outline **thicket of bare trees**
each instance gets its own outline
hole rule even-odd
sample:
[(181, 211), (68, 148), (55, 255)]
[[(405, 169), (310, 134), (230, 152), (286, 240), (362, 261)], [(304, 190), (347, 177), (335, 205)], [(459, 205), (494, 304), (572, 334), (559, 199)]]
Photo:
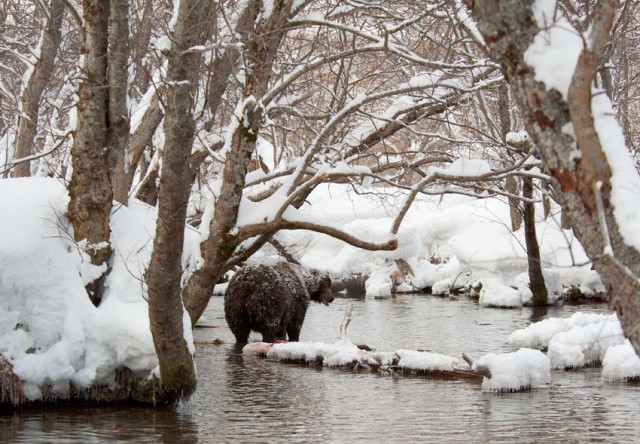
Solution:
[[(217, 280), (269, 242), (286, 253), (287, 246), (277, 241), (280, 230), (314, 230), (366, 249), (392, 249), (404, 215), (418, 194), (462, 193), (479, 196), (486, 190), (512, 199), (515, 230), (520, 210), (531, 220), (532, 203), (550, 195), (560, 200), (577, 228), (594, 214), (563, 190), (543, 135), (531, 125), (536, 111), (526, 97), (530, 84), (520, 80), (521, 54), (535, 25), (532, 21), (493, 23), (508, 6), (527, 18), (529, 2), (462, 6), (460, 1), (275, 0), (271, 1), (147, 0), (22, 1), (1, 0), (0, 15), (0, 171), (4, 176), (48, 175), (67, 182), (71, 200), (68, 213), (77, 240), (95, 265), (109, 266), (109, 213), (133, 196), (159, 208), (153, 255), (146, 274), (151, 322), (166, 402), (195, 389), (194, 368), (182, 334), (182, 302), (195, 324), (205, 308)], [(288, 217), (320, 183), (356, 183), (372, 181), (372, 192), (406, 191), (387, 243), (354, 238), (321, 219), (310, 221)], [(614, 102), (630, 149), (637, 150), (640, 60), (637, 4), (623, 1), (608, 42), (588, 75), (604, 86)], [(449, 163), (461, 157), (485, 158), (493, 171), (477, 177), (456, 177), (427, 169)], [(196, 270), (183, 270), (181, 255), (185, 223), (202, 232), (202, 262)], [(573, 1), (559, 1), (558, 6), (580, 30), (597, 21), (602, 3), (577, 7)], [(527, 126), (536, 144), (514, 145), (507, 135)], [(88, 295), (99, 305), (101, 287), (100, 278), (88, 286)], [(617, 280), (621, 269), (599, 265), (599, 271)], [(239, 217), (248, 206), (262, 218)], [(467, 13), (472, 9), (480, 23), (480, 35)], [(597, 232), (576, 230), (584, 241)], [(631, 338), (640, 346), (640, 329)], [(553, 115), (560, 122), (568, 121), (566, 115)], [(602, 251), (588, 250), (593, 260)], [(551, 190), (541, 190), (550, 179)], [(512, 108), (517, 101), (523, 113)]]

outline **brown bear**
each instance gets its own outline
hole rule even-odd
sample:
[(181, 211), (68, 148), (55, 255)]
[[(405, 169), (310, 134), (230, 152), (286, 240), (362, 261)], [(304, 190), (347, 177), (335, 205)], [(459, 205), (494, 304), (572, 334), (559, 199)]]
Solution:
[(224, 298), (225, 318), (238, 343), (247, 343), (251, 331), (262, 333), (263, 342), (273, 342), (277, 339), (285, 339), (288, 334), (288, 341), (298, 341), (302, 326), (310, 300), (327, 305), (334, 300), (331, 288), (331, 280), (328, 274), (320, 271), (285, 262), (274, 265), (246, 265), (233, 275), (229, 283)]

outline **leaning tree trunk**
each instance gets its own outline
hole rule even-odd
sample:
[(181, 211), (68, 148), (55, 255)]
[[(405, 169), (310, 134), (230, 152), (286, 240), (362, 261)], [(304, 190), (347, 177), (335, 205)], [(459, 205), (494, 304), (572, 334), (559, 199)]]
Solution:
[(193, 113), (194, 98), (192, 94), (199, 70), (200, 52), (186, 50), (197, 45), (201, 45), (206, 41), (200, 24), (208, 13), (208, 0), (181, 0), (172, 34), (172, 47), (170, 52), (166, 83), (164, 132), (166, 136), (160, 181), (157, 224), (152, 257), (145, 276), (148, 290), (149, 316), (155, 349), (159, 360), (160, 374), (160, 391), (156, 396), (156, 402), (171, 403), (191, 394), (195, 390), (196, 382), (193, 358), (184, 338), (183, 309), (181, 297), (182, 258), (187, 204), (191, 186), (190, 175), (190, 156), (195, 133), (195, 123)]
[[(594, 265), (611, 296), (611, 305), (617, 312), (625, 334), (630, 340), (636, 351), (640, 352), (640, 266), (640, 252), (625, 242), (614, 214), (614, 208), (611, 198), (611, 171), (596, 131), (592, 110), (592, 84), (606, 46), (618, 5), (616, 0), (602, 0), (597, 2), (587, 40), (589, 44), (584, 46), (575, 66), (564, 57), (560, 63), (567, 63), (563, 68), (573, 72), (566, 99), (556, 89), (547, 89), (545, 84), (536, 80), (535, 68), (526, 63), (524, 55), (540, 30), (531, 10), (531, 1), (484, 0), (480, 2), (467, 0), (493, 58), (500, 63), (527, 124), (527, 129), (535, 141), (546, 170), (551, 174), (553, 187), (564, 211), (568, 213), (573, 223), (574, 232)], [(562, 131), (569, 122), (573, 127), (575, 138)], [(576, 157), (576, 146), (580, 155)], [(627, 155), (621, 151), (620, 156)]]
[[(106, 263), (111, 254), (109, 221), (113, 195), (109, 178), (109, 159), (107, 143), (108, 102), (107, 63), (109, 2), (100, 0), (85, 0), (83, 4), (84, 17), (83, 40), (84, 65), (82, 69), (83, 78), (80, 84), (78, 94), (78, 120), (71, 152), (73, 167), (73, 172), (68, 188), (70, 199), (68, 210), (68, 215), (73, 225), (75, 241), (87, 243), (81, 247), (89, 256), (92, 264), (101, 265)], [(101, 279), (97, 279), (87, 285), (89, 296), (95, 305), (99, 304), (101, 297)]]
[(533, 179), (530, 177), (523, 177), (523, 197), (525, 198), (523, 215), (525, 240), (527, 250), (528, 268), (528, 272), (530, 284), (530, 289), (533, 295), (531, 303), (535, 306), (540, 306), (547, 305), (548, 301), (548, 294), (542, 270), (539, 246), (536, 233), (535, 214), (535, 204), (531, 201), (533, 198)]
[[(56, 54), (61, 42), (61, 33), (62, 23), (65, 7), (62, 0), (51, 0), (48, 11), (49, 16), (39, 42), (39, 56), (35, 62), (31, 73), (23, 87), (20, 99), (21, 115), (20, 113), (15, 149), (15, 160), (24, 159), (34, 154), (34, 140), (37, 130), (39, 103), (42, 93), (52, 74)], [(31, 173), (31, 164), (28, 159), (15, 164), (11, 173), (12, 177), (29, 177)]]

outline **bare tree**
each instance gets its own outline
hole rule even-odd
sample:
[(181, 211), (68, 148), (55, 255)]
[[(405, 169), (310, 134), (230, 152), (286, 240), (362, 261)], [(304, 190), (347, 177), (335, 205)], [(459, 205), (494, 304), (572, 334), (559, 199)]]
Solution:
[[(29, 71), (30, 76), (24, 83), (20, 99), (21, 114), (19, 117), (18, 132), (16, 137), (14, 167), (12, 173), (12, 177), (27, 177), (31, 175), (29, 156), (34, 155), (34, 140), (37, 130), (39, 111), (39, 104), (42, 93), (53, 72), (54, 62), (61, 39), (62, 21), (65, 9), (62, 0), (51, 0), (48, 5), (46, 23), (41, 35), (37, 52), (39, 56), (33, 61), (33, 68)], [(26, 159), (21, 163), (19, 159)]]
[(195, 390), (196, 382), (193, 360), (184, 337), (183, 311), (181, 297), (182, 255), (187, 203), (191, 186), (190, 171), (190, 158), (195, 130), (193, 110), (194, 99), (193, 95), (197, 82), (201, 54), (193, 48), (207, 41), (201, 23), (206, 22), (209, 12), (208, 0), (182, 0), (178, 9), (171, 40), (165, 90), (165, 102), (166, 112), (164, 128), (167, 139), (165, 143), (158, 206), (158, 216), (152, 257), (145, 275), (148, 288), (149, 316), (156, 351), (159, 360), (161, 384), (159, 394), (154, 395), (161, 403), (173, 403), (177, 399), (190, 395)]

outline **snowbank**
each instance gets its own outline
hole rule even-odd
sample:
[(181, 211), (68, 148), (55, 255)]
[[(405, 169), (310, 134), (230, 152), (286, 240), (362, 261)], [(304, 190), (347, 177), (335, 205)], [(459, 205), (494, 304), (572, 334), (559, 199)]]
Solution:
[[(152, 340), (141, 278), (152, 248), (152, 238), (155, 227), (155, 210), (134, 200), (128, 207), (121, 206), (114, 209), (111, 222), (113, 255), (111, 273), (106, 277), (104, 298), (99, 308), (94, 307), (85, 292), (84, 283), (102, 270), (90, 264), (81, 244), (74, 242), (70, 223), (65, 216), (68, 197), (64, 186), (54, 179), (0, 179), (0, 293), (0, 353), (11, 364), (16, 375), (24, 381), (28, 399), (39, 399), (42, 386), (49, 386), (64, 397), (72, 383), (79, 388), (114, 384), (116, 369), (124, 367), (146, 376), (158, 365)], [(186, 328), (186, 338), (192, 348), (191, 330)]]
[[(417, 290), (430, 289), (435, 294), (445, 294), (475, 282), (487, 282), (491, 279), (500, 279), (503, 284), (495, 295), (485, 290), (485, 300), (491, 305), (516, 307), (529, 302), (526, 254), (523, 229), (512, 233), (508, 202), (499, 196), (480, 199), (457, 195), (421, 196), (407, 213), (398, 235), (399, 247), (394, 251), (367, 251), (356, 248), (322, 234), (303, 231), (285, 231), (277, 234), (281, 243), (290, 247), (302, 264), (328, 271), (336, 282), (347, 281), (355, 276), (366, 276), (365, 291), (368, 296), (390, 297), (398, 285), (404, 284)], [(365, 188), (355, 190), (346, 184), (319, 185), (310, 195), (296, 217), (329, 222), (334, 226), (367, 241), (387, 240), (390, 226), (404, 199), (402, 192), (384, 195)], [(552, 302), (562, 296), (563, 287), (575, 286), (589, 296), (604, 289), (597, 276), (588, 266), (575, 266), (574, 263), (588, 263), (585, 253), (570, 231), (560, 229), (559, 208), (554, 206), (550, 217), (544, 220), (541, 207), (537, 212), (537, 229), (545, 275)], [(257, 262), (274, 262), (278, 253), (270, 246), (266, 246), (251, 259)], [(391, 277), (398, 275), (397, 259), (403, 259), (412, 269), (399, 281)], [(519, 297), (507, 290), (504, 286), (518, 289)], [(474, 164), (466, 161), (465, 167)]]
[(419, 370), (432, 371), (436, 370), (441, 371), (452, 371), (455, 369), (459, 368), (463, 365), (459, 359), (454, 357), (430, 352), (424, 352), (412, 350), (401, 350), (396, 351), (395, 353), (400, 359), (397, 365), (400, 367), (413, 370)]
[[(371, 353), (360, 349), (346, 338), (342, 338), (341, 340), (333, 344), (329, 344), (318, 342), (294, 342), (276, 343), (271, 346), (267, 354), (267, 358), (279, 360), (286, 360), (311, 362), (321, 360), (324, 366), (343, 366), (357, 363), (361, 365), (391, 365), (393, 358), (393, 354), (387, 353)], [(247, 354), (251, 353), (251, 346), (248, 345), (243, 348), (243, 353)]]

